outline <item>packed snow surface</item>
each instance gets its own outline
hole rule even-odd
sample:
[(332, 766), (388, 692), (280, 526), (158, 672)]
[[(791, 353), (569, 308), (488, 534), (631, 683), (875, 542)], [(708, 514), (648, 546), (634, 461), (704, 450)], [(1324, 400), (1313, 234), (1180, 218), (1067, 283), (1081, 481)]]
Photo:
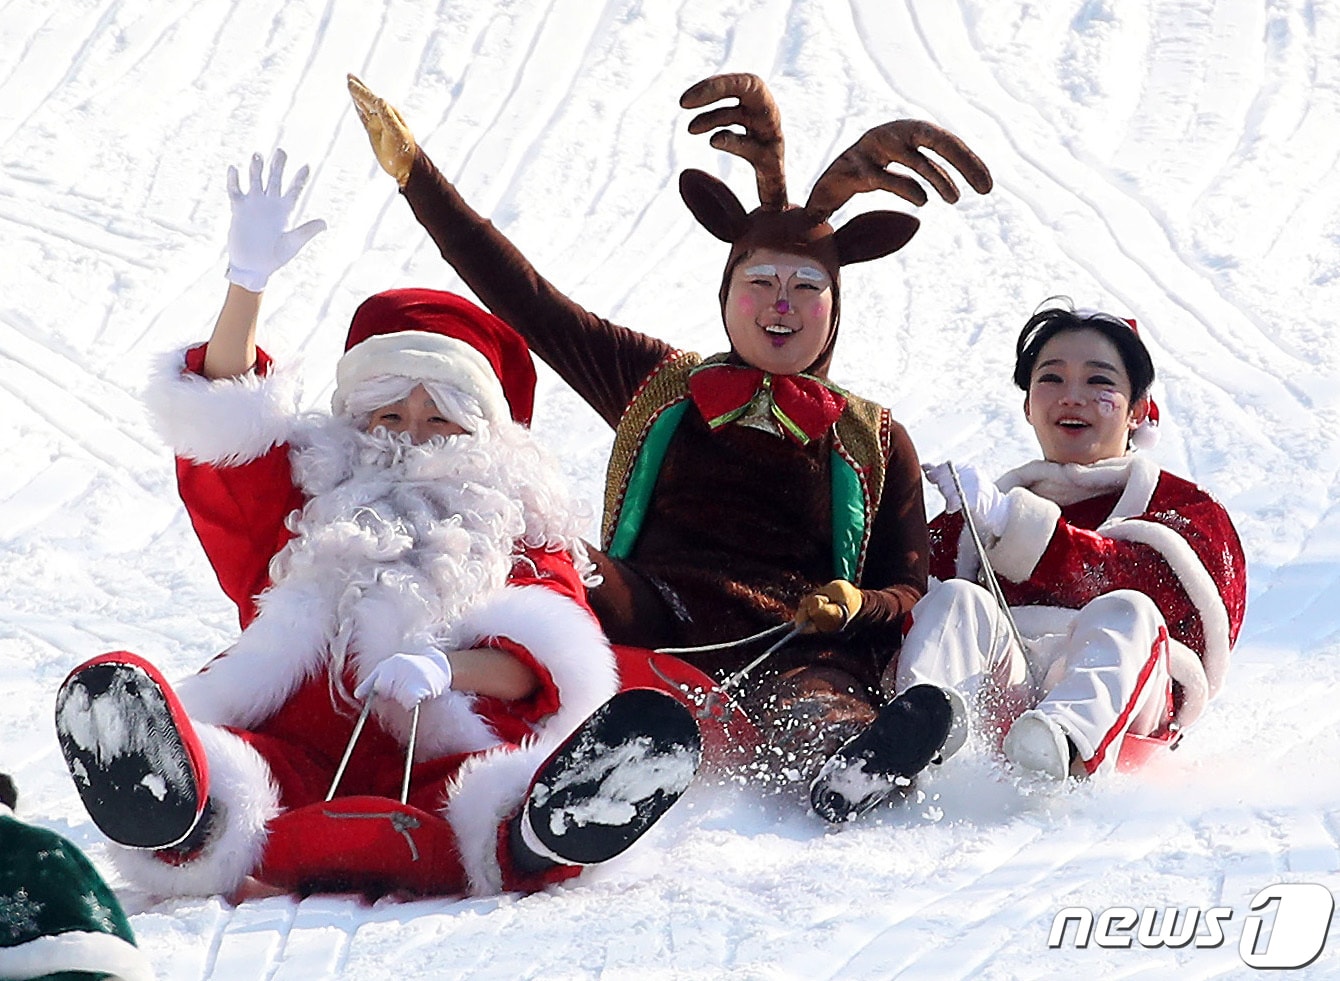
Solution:
[[(237, 617), (213, 579), (174, 493), (172, 460), (141, 409), (140, 391), (161, 352), (206, 336), (225, 293), (226, 168), (279, 145), (313, 169), (298, 220), (321, 217), (331, 226), (274, 278), (264, 304), (261, 343), (307, 378), (304, 405), (325, 406), (350, 313), (366, 294), (402, 285), (460, 288), (374, 161), (344, 89), (350, 71), (395, 103), (441, 168), (559, 287), (596, 312), (704, 354), (723, 347), (716, 293), (726, 251), (683, 208), (675, 182), (686, 166), (720, 175), (752, 206), (750, 170), (687, 132), (678, 94), (709, 73), (746, 70), (764, 76), (782, 109), (792, 199), (869, 126), (897, 117), (927, 118), (961, 135), (992, 168), (995, 191), (916, 209), (924, 226), (903, 253), (845, 271), (835, 381), (892, 407), (926, 461), (972, 462), (996, 475), (1036, 450), (1009, 379), (1014, 337), (1029, 312), (1053, 293), (1136, 318), (1159, 367), (1160, 463), (1209, 487), (1235, 515), (1250, 560), (1250, 606), (1226, 688), (1178, 749), (1135, 775), (1056, 792), (1007, 772), (982, 752), (963, 752), (923, 781), (911, 800), (832, 829), (793, 799), (767, 799), (747, 787), (699, 784), (626, 855), (551, 893), (477, 900), (164, 900), (120, 890), (141, 943), (164, 979), (461, 978), (1209, 978), (1257, 976), (1238, 947), (1289, 902), (1254, 912), (1252, 899), (1279, 882), (1340, 889), (1340, 301), (1340, 6), (1308, 0), (720, 0), (286, 1), (6, 0), (0, 4), (0, 584), (0, 767), (18, 778), (21, 815), (69, 836), (111, 877), (107, 853), (58, 757), (53, 695), (72, 666), (105, 650), (132, 649), (179, 678), (236, 637)], [(543, 368), (535, 424), (585, 498), (597, 507), (610, 431)], [(1152, 908), (1169, 932), (1199, 922), (1194, 942), (1158, 947), (1150, 932), (1127, 948), (1047, 942), (1059, 911)], [(1333, 918), (1324, 952), (1300, 975), (1340, 978), (1340, 926)], [(888, 195), (864, 194), (838, 214), (911, 207)]]

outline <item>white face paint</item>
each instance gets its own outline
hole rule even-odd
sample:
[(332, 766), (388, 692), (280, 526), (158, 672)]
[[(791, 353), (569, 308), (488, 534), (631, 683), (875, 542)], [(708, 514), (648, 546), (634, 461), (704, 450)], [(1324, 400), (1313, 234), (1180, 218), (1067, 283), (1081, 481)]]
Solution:
[[(794, 270), (793, 274), (796, 278), (812, 282), (827, 283), (827, 276), (823, 271), (811, 266), (800, 266)], [(747, 267), (744, 271), (747, 276), (767, 276), (778, 277), (778, 271), (777, 266), (770, 264), (761, 264)]]

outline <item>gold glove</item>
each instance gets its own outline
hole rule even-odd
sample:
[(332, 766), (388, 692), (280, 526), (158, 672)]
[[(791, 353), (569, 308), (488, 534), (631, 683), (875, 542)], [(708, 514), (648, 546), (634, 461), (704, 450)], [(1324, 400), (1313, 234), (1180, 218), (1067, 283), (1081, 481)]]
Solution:
[(794, 620), (797, 625), (810, 624), (818, 633), (834, 633), (843, 629), (858, 613), (862, 604), (861, 590), (846, 580), (836, 579), (801, 599)]
[(397, 109), (375, 94), (354, 75), (349, 74), (347, 78), (349, 90), (357, 113), (368, 134), (374, 152), (381, 167), (396, 180), (402, 188), (408, 180), (417, 149), (415, 139)]

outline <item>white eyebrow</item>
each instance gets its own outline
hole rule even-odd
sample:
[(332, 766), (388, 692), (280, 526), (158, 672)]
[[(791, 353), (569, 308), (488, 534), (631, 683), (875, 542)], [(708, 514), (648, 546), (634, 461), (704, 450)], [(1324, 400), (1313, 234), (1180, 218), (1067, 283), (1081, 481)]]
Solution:
[(744, 270), (746, 275), (752, 276), (759, 275), (777, 276), (777, 270), (775, 265), (765, 264), (761, 264), (752, 267), (748, 267)]
[(803, 266), (798, 268), (795, 274), (797, 278), (814, 281), (824, 281), (827, 277), (822, 271), (813, 267)]

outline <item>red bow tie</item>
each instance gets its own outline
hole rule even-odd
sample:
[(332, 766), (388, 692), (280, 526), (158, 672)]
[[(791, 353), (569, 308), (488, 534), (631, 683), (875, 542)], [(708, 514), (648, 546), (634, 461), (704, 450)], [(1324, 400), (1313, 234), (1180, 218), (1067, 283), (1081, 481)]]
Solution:
[(757, 402), (760, 414), (766, 413), (778, 422), (783, 432), (801, 446), (823, 435), (841, 415), (848, 400), (819, 378), (803, 374), (773, 375), (752, 367), (719, 363), (702, 366), (691, 374), (688, 383), (691, 397), (703, 418), (713, 430), (744, 417)]

